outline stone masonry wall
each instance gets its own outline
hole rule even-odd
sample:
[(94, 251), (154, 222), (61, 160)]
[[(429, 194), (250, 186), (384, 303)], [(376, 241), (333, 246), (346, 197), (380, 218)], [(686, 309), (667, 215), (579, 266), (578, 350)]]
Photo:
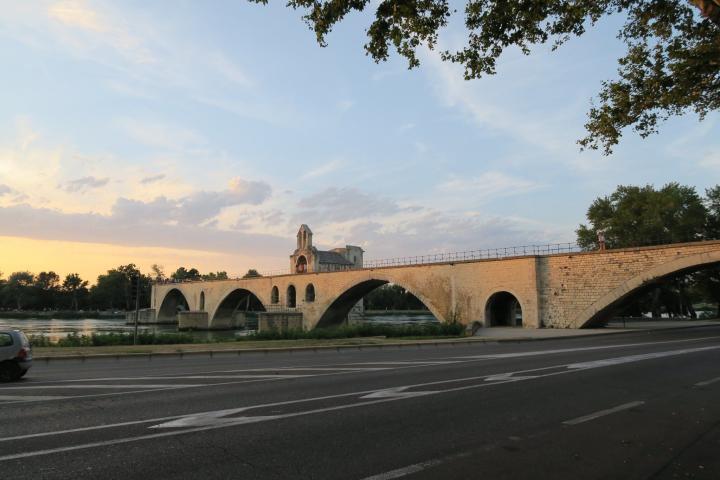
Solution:
[[(583, 253), (579, 254), (538, 257), (539, 269), (542, 273), (539, 277), (538, 290), (539, 301), (542, 306), (541, 319), (544, 325), (562, 328), (580, 328), (588, 318), (581, 318), (581, 314), (602, 298), (620, 287), (626, 282), (661, 266), (695, 257), (699, 254), (720, 252), (720, 242), (700, 242), (692, 244), (679, 244), (671, 246), (651, 247)], [(653, 279), (651, 274), (647, 280)]]
[[(720, 241), (597, 252), (542, 256), (370, 269), (363, 269), (335, 272), (298, 274), (237, 280), (159, 284), (153, 287), (152, 308), (159, 311), (166, 295), (173, 289), (179, 290), (185, 297), (191, 310), (198, 310), (200, 294), (205, 293), (205, 308), (212, 326), (219, 306), (235, 289), (245, 289), (255, 294), (268, 311), (294, 311), (302, 313), (304, 328), (314, 328), (323, 315), (343, 293), (355, 286), (367, 281), (396, 283), (418, 297), (440, 321), (457, 321), (467, 325), (475, 323), (486, 324), (486, 307), (490, 296), (499, 291), (506, 291), (514, 295), (521, 305), (524, 327), (537, 328), (541, 326), (563, 328), (584, 326), (596, 312), (653, 277), (702, 263), (720, 262)], [(296, 306), (292, 309), (287, 308), (287, 289), (291, 284), (296, 290)], [(307, 284), (313, 284), (315, 291), (315, 301), (305, 302)], [(271, 304), (271, 291), (275, 285), (279, 291), (279, 303)]]

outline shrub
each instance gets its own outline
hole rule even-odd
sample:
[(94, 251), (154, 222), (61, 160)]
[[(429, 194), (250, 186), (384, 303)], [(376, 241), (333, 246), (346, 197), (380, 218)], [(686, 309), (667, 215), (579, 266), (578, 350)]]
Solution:
[(307, 331), (300, 329), (276, 330), (263, 331), (243, 337), (238, 337), (238, 340), (283, 340), (306, 339), (327, 339), (384, 336), (389, 338), (408, 337), (447, 336), (460, 336), (464, 334), (465, 327), (459, 323), (430, 323), (399, 325), (377, 324), (367, 323), (349, 326), (341, 326), (329, 328), (317, 328)]

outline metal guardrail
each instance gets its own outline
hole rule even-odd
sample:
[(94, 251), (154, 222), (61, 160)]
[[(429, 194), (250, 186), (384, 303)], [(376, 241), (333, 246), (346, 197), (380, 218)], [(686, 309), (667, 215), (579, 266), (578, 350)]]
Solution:
[[(576, 243), (571, 242), (567, 243), (561, 243), (537, 245), (530, 245), (473, 250), (457, 252), (432, 254), (371, 260), (364, 262), (362, 268), (366, 269), (387, 267), (456, 262), (477, 260), (498, 259), (536, 255), (544, 255), (582, 252), (581, 247)], [(292, 274), (288, 269), (276, 270), (259, 272), (262, 277), (268, 277)], [(157, 283), (162, 284), (220, 281), (220, 279), (206, 280), (190, 280), (176, 281), (168, 279)], [(240, 280), (244, 277), (229, 277), (225, 280)]]
[(576, 253), (582, 251), (581, 247), (576, 243), (555, 243), (557, 244), (531, 245), (475, 250), (459, 252), (431, 254), (408, 257), (400, 257), (365, 261), (362, 268), (376, 268), (398, 266), (430, 264), (454, 262), (493, 259), (499, 259), (537, 255), (545, 255), (567, 253)]

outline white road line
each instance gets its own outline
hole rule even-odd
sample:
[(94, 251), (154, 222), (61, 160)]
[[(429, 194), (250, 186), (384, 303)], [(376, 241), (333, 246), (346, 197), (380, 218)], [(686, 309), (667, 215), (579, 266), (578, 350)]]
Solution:
[(310, 372), (335, 372), (339, 371), (358, 372), (373, 372), (379, 370), (388, 370), (388, 368), (374, 367), (370, 368), (344, 367), (278, 367), (276, 368), (255, 368), (247, 370), (227, 370), (230, 372), (287, 372), (304, 371), (306, 370)]
[[(122, 444), (151, 439), (230, 427), (235, 425), (255, 422), (268, 421), (322, 413), (404, 400), (411, 397), (395, 397), (388, 398), (296, 412), (272, 416), (256, 417), (238, 417), (236, 423), (231, 421), (220, 424), (153, 434), (122, 438), (118, 439), (22, 453), (0, 456), (0, 462), (5, 461), (85, 449)], [(375, 392), (388, 389), (382, 389), (362, 392), (358, 392), (282, 402), (271, 404), (242, 407), (243, 411), (253, 408), (291, 404), (330, 398), (336, 398)], [(434, 393), (440, 394), (495, 386), (522, 380), (510, 380), (477, 384), (441, 390)], [(526, 378), (526, 380), (580, 372), (586, 369), (617, 365), (617, 363), (611, 363), (583, 369), (571, 368)], [(461, 381), (462, 379), (430, 382), (421, 384), (402, 386), (406, 389), (430, 385)], [(705, 347), (681, 350), (684, 354), (708, 350), (710, 348), (720, 349), (720, 345), (715, 347)], [(522, 373), (542, 370), (557, 369), (567, 365), (558, 366), (522, 371), (513, 373)], [(627, 405), (637, 406), (631, 403), (611, 409), (610, 413), (622, 407), (629, 408)], [(648, 359), (634, 356), (636, 362)], [(197, 414), (179, 416), (175, 418), (198, 416)], [(470, 380), (484, 377), (470, 377), (464, 380)], [(60, 432), (47, 432), (48, 436)], [(89, 427), (84, 430), (97, 429), (97, 427)], [(21, 439), (26, 437), (18, 436), (13, 439)], [(149, 423), (148, 420), (137, 423)], [(44, 434), (32, 434), (36, 437)], [(598, 411), (597, 416), (604, 413)], [(80, 428), (72, 431), (82, 431)], [(214, 412), (205, 412), (211, 414)]]
[(702, 341), (720, 338), (720, 336), (712, 336), (710, 337), (695, 338), (658, 342), (650, 342), (626, 344), (585, 347), (558, 349), (510, 353), (489, 354), (457, 357), (453, 358), (472, 359), (489, 359), (487, 360), (495, 359), (516, 358), (541, 355), (564, 353), (591, 351), (622, 348), (659, 345), (668, 344)]
[(586, 422), (605, 416), (615, 413), (630, 409), (644, 404), (644, 401), (635, 401), (624, 404), (608, 409), (603, 410), (580, 417), (562, 422), (565, 425), (575, 425)]
[(436, 365), (442, 365), (447, 364), (462, 363), (457, 360), (428, 360), (424, 361), (383, 361), (371, 362), (351, 363), (347, 365), (429, 365), (427, 366)]
[(4, 395), (0, 395), (0, 402), (13, 401), (33, 401), (52, 400), (59, 399), (67, 397), (62, 396), (26, 396)]
[(720, 346), (708, 346), (689, 349), (685, 349), (634, 355), (605, 359), (584, 362), (580, 362), (568, 365), (568, 368), (574, 369), (575, 368), (580, 369), (595, 368), (634, 362), (651, 359), (681, 355), (687, 353), (691, 353), (709, 350), (714, 350), (720, 347)]
[(304, 375), (300, 374), (286, 374), (248, 375), (219, 375), (210, 374), (206, 375), (194, 375), (172, 376), (147, 376), (125, 377), (114, 377), (83, 379), (75, 379), (62, 381), (44, 382), (42, 383), (73, 383), (109, 381), (151, 380), (171, 380), (194, 379), (246, 379), (261, 378), (293, 378), (313, 376), (313, 374)]
[(30, 386), (6, 387), (0, 388), (0, 392), (8, 390), (26, 390), (65, 389), (116, 389), (139, 388), (157, 389), (170, 388), (182, 388), (208, 386), (205, 384), (119, 384), (91, 384), (89, 385), (85, 384), (81, 385), (74, 384), (72, 385), (34, 385)]
[[(94, 394), (75, 395), (54, 399), (58, 401), (67, 400), (74, 400), (88, 398), (95, 398), (113, 396), (119, 396), (143, 393), (150, 393), (176, 389), (178, 387), (171, 387), (167, 388), (133, 390), (121, 392), (104, 393)], [(265, 381), (272, 381), (283, 380), (281, 379), (260, 379), (256, 380), (247, 380), (231, 382), (214, 383), (210, 384), (194, 385), (190, 387), (182, 387), (185, 388), (210, 387), (218, 386), (237, 385), (247, 383), (253, 383)], [(11, 402), (5, 402), (0, 405), (18, 404), (25, 403), (25, 401), (15, 401)], [(0, 441), (4, 441), (1, 437)]]
[(695, 386), (701, 387), (710, 385), (720, 381), (720, 377), (717, 377), (712, 379), (696, 383)]

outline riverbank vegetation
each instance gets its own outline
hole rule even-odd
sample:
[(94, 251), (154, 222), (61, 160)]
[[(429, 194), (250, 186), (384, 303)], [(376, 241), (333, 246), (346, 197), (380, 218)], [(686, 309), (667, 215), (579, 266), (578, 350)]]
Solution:
[[(465, 335), (465, 327), (457, 323), (426, 323), (422, 324), (395, 326), (391, 325), (365, 324), (308, 330), (297, 329), (283, 330), (273, 330), (235, 337), (237, 342), (316, 339), (315, 340), (373, 337), (396, 338), (432, 338), (459, 337)], [(30, 341), (33, 347), (94, 347), (120, 345), (133, 345), (133, 333), (95, 333), (88, 335), (73, 333), (54, 342), (44, 335), (31, 336)], [(173, 333), (139, 332), (137, 345), (159, 345), (213, 343), (226, 342), (227, 340), (212, 340), (196, 337), (188, 333)]]

